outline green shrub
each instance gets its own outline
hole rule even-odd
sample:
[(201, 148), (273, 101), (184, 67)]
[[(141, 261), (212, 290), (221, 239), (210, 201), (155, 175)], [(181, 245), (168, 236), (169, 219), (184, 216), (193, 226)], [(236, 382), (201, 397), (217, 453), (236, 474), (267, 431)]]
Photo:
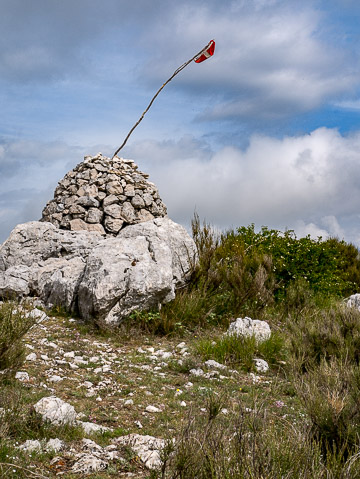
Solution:
[(358, 249), (353, 245), (333, 238), (323, 241), (320, 236), (316, 241), (309, 236), (302, 238), (297, 238), (293, 230), (282, 232), (264, 227), (256, 234), (253, 224), (247, 227), (241, 227), (237, 229), (236, 240), (246, 245), (272, 257), (274, 274), (277, 285), (276, 297), (283, 299), (290, 284), (301, 278), (306, 281), (313, 292), (319, 292), (323, 295), (345, 296), (356, 292), (360, 287), (360, 259)]
[(23, 362), (24, 358), (24, 347), (21, 340), (35, 322), (34, 318), (27, 316), (26, 311), (22, 306), (21, 308), (16, 303), (10, 301), (0, 304), (0, 370), (7, 372), (1, 376), (3, 377), (13, 375), (19, 368)]

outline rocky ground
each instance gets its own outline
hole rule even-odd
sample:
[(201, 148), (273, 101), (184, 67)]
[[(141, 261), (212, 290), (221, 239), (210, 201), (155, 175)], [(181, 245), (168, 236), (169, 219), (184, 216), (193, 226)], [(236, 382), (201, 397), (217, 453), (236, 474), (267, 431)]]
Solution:
[[(52, 316), (39, 312), (44, 319), (32, 328), (25, 338), (27, 353), (26, 361), (16, 377), (35, 399), (28, 407), (46, 415), (39, 405), (40, 398), (59, 398), (60, 409), (65, 410), (64, 402), (72, 406), (67, 427), (77, 432), (55, 437), (60, 428), (50, 429), (47, 437), (20, 443), (19, 452), (26, 460), (29, 477), (56, 477), (72, 478), (85, 476), (94, 478), (123, 477), (149, 478), (152, 470), (161, 464), (159, 451), (167, 442), (175, 439), (190, 417), (207, 414), (206, 405), (209, 391), (226, 399), (221, 412), (224, 416), (231, 415), (240, 404), (243, 410), (251, 412), (255, 400), (266, 400), (270, 413), (296, 421), (297, 410), (286, 390), (286, 380), (270, 371), (261, 375), (228, 368), (213, 361), (205, 363), (196, 351), (196, 345), (200, 338), (196, 334), (178, 338), (161, 338), (142, 334), (129, 330), (120, 334), (100, 333), (76, 319)], [(15, 472), (17, 460), (13, 458), (11, 463)]]

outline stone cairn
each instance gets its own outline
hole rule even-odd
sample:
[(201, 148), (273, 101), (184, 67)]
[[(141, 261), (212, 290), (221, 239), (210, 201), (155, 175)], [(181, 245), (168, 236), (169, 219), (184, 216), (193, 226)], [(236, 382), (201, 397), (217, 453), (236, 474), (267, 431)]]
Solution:
[(148, 175), (140, 171), (133, 160), (114, 157), (113, 159), (107, 158), (100, 153), (94, 157), (88, 156), (61, 180), (55, 190), (54, 197), (43, 209), (41, 221), (47, 221), (62, 229), (95, 231), (103, 234), (116, 235), (124, 226), (166, 216), (167, 210), (159, 195), (157, 188), (152, 182), (148, 181)]

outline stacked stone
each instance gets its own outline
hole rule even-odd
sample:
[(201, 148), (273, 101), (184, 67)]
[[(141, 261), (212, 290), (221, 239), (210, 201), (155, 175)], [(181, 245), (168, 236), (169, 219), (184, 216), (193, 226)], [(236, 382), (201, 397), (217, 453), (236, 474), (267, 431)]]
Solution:
[(116, 157), (112, 159), (105, 157), (100, 153), (94, 157), (86, 156), (83, 162), (79, 164), (62, 179), (55, 190), (54, 197), (43, 209), (41, 221), (47, 221), (62, 229), (96, 231), (102, 234), (116, 235), (124, 226), (166, 216), (167, 210), (159, 195), (157, 188), (152, 182), (148, 181), (148, 175), (140, 171), (134, 161)]

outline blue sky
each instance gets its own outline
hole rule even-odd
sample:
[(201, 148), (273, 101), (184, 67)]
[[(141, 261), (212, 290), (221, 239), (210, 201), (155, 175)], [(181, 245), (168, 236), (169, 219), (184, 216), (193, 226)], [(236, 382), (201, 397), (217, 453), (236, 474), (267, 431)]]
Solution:
[(4, 241), (15, 224), (38, 219), (59, 180), (88, 154), (113, 154), (156, 91), (178, 66), (190, 58), (213, 38), (217, 41), (215, 55), (202, 64), (191, 64), (166, 86), (121, 153), (125, 157), (133, 158), (158, 186), (172, 219), (188, 226), (195, 209), (201, 217), (222, 229), (253, 223), (281, 229), (292, 228), (300, 235), (334, 235), (360, 245), (360, 31), (360, 4), (355, 1), (236, 0), (232, 1), (110, 0), (0, 0), (0, 241)]

